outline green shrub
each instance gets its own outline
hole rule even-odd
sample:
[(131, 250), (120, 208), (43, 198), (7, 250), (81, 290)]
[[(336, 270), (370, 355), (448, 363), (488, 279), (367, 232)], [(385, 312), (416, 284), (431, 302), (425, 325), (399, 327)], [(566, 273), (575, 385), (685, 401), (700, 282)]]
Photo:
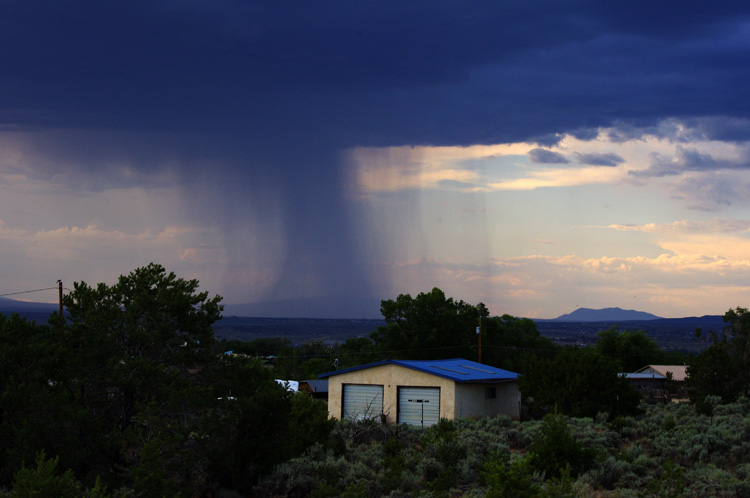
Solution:
[(431, 481), (436, 480), (443, 466), (434, 458), (426, 456), (421, 456), (418, 462), (416, 470), (418, 474), (422, 476), (422, 481)]
[(574, 489), (573, 483), (570, 476), (570, 468), (567, 467), (559, 479), (548, 480), (544, 483), (540, 494), (539, 495), (540, 498), (575, 498), (582, 495)]
[(43, 451), (38, 453), (35, 461), (36, 467), (32, 468), (23, 467), (14, 475), (13, 489), (9, 496), (13, 498), (79, 498), (82, 494), (82, 486), (75, 478), (72, 471), (68, 470), (62, 473), (58, 472), (57, 468), (59, 457), (48, 459)]
[(699, 463), (690, 471), (685, 471), (683, 477), (685, 488), (682, 496), (689, 496), (704, 497), (709, 496), (723, 498), (736, 497), (737, 486), (739, 482), (736, 477), (726, 470), (719, 468), (712, 464), (705, 464)]
[(347, 462), (346, 461), (340, 481), (340, 485), (346, 488), (352, 486), (356, 486), (362, 483), (368, 483), (368, 485), (373, 486), (376, 484), (376, 474), (373, 469), (362, 462), (353, 458)]
[(384, 491), (387, 492), (400, 488), (405, 468), (405, 463), (406, 459), (402, 451), (402, 446), (397, 439), (391, 439), (383, 445), (384, 456), (383, 459), (383, 473), (380, 482)]
[(532, 475), (533, 470), (529, 458), (512, 458), (508, 452), (493, 455), (484, 465), (482, 469), (482, 476), (488, 488), (486, 498), (536, 498), (540, 490), (539, 486), (533, 482)]
[(590, 448), (598, 452), (613, 451), (619, 449), (622, 443), (622, 437), (618, 432), (611, 429), (607, 423), (595, 423), (588, 419), (570, 419), (569, 426), (572, 436), (586, 448)]
[(337, 422), (332, 435), (343, 443), (343, 452), (321, 444), (315, 445), (304, 455), (278, 466), (255, 490), (255, 496), (363, 496), (401, 498), (412, 496), (516, 496), (607, 498), (634, 498), (671, 496), (679, 491), (686, 498), (708, 496), (750, 498), (750, 465), (747, 456), (750, 452), (750, 419), (734, 403), (722, 406), (723, 412), (712, 420), (685, 404), (646, 407), (642, 415), (602, 423), (603, 415), (599, 420), (568, 418), (555, 414), (538, 421), (514, 422), (502, 417), (473, 420), (444, 421), (430, 428)]
[(513, 449), (523, 449), (530, 445), (533, 438), (528, 429), (529, 424), (536, 424), (539, 422), (536, 421), (523, 424), (519, 422), (514, 422), (507, 432), (507, 441), (509, 446)]
[[(650, 476), (654, 469), (658, 467), (658, 463), (656, 459), (650, 456), (645, 453), (639, 453), (635, 458), (632, 463), (631, 470), (637, 475), (641, 477), (645, 477)], [(631, 452), (632, 455), (632, 449)]]
[(460, 420), (456, 421), (457, 436), (461, 445), (467, 449), (472, 458), (478, 458), (484, 461), (491, 454), (508, 449), (508, 430), (510, 426), (510, 419), (507, 417), (487, 417), (477, 420)]
[[(340, 476), (344, 476), (352, 470), (345, 458), (334, 456), (333, 451), (326, 451), (322, 444), (317, 444), (312, 447), (302, 456), (288, 461), (277, 466), (274, 471), (264, 477), (254, 489), (254, 494), (260, 496), (274, 496), (305, 497), (316, 491), (322, 496), (335, 487), (340, 494)], [(372, 477), (372, 471), (368, 469), (366, 478)]]
[(594, 487), (612, 490), (616, 488), (621, 482), (622, 477), (631, 471), (631, 464), (615, 458), (609, 455), (606, 459), (598, 464), (587, 473), (587, 481), (591, 483)]
[(424, 479), (430, 482), (430, 488), (438, 492), (445, 492), (458, 484), (458, 476), (456, 469), (459, 464), (467, 455), (467, 449), (458, 436), (456, 422), (442, 418), (439, 423), (429, 428), (421, 439), (424, 458), (434, 461), (434, 464), (426, 465)]
[(552, 478), (560, 477), (566, 466), (570, 467), (571, 474), (576, 476), (581, 472), (591, 466), (594, 460), (595, 452), (592, 448), (585, 448), (573, 438), (563, 415), (559, 414), (548, 414), (544, 419), (531, 447), (530, 458), (530, 465), (536, 470)]
[(342, 498), (366, 498), (369, 496), (365, 487), (361, 482), (357, 484), (353, 484), (346, 487), (343, 492), (335, 496), (339, 496)]
[(670, 413), (665, 419), (661, 428), (665, 431), (670, 431), (674, 429), (677, 424), (674, 417)]

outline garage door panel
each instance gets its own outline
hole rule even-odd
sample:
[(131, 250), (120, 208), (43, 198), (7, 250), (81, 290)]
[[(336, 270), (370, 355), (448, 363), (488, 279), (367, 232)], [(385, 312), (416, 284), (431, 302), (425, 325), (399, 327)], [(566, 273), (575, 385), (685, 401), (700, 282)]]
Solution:
[(438, 423), (440, 416), (440, 387), (398, 387), (398, 422), (412, 425), (425, 426), (430, 426)]
[(342, 418), (346, 418), (356, 420), (360, 420), (378, 417), (383, 411), (383, 385), (344, 384), (343, 387), (343, 411)]

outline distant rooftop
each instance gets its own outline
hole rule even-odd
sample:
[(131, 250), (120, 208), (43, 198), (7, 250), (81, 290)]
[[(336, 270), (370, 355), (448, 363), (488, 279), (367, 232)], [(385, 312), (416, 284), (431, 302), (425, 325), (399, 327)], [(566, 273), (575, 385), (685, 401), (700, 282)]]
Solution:
[(666, 376), (656, 373), (619, 373), (618, 376), (633, 380), (643, 380), (652, 379), (665, 380)]
[(634, 372), (640, 374), (648, 374), (653, 373), (658, 374), (666, 378), (668, 372), (671, 372), (673, 380), (678, 381), (685, 381), (687, 375), (686, 370), (686, 366), (682, 365), (648, 365)]

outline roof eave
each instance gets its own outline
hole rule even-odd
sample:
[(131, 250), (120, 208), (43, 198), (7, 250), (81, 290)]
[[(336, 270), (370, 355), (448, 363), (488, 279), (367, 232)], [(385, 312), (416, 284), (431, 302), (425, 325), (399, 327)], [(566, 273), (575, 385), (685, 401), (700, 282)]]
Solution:
[(397, 365), (406, 368), (453, 381), (459, 383), (471, 384), (502, 383), (517, 381), (518, 374), (514, 377), (491, 377), (480, 379), (462, 379), (454, 377), (449, 374), (435, 371), (431, 369), (421, 367), (407, 361), (395, 360), (384, 360), (380, 361), (325, 373), (318, 375), (318, 378), (325, 378), (340, 374), (388, 364)]

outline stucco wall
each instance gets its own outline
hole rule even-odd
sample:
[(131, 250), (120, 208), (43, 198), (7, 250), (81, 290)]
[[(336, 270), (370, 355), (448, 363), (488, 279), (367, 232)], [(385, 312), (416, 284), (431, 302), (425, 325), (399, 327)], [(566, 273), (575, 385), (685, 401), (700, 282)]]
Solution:
[[(449, 419), (462, 418), (477, 418), (488, 415), (506, 414), (517, 420), (520, 416), (519, 393), (516, 381), (496, 384), (461, 384), (454, 381), (397, 365), (386, 364), (360, 370), (329, 376), (329, 388), (328, 409), (330, 417), (338, 419), (342, 418), (342, 384), (371, 384), (383, 386), (383, 409), (387, 423), (397, 423), (398, 387), (440, 387), (440, 417)], [(496, 387), (496, 399), (485, 399), (485, 387)]]
[(338, 419), (342, 418), (342, 384), (374, 384), (383, 386), (383, 411), (386, 416), (386, 423), (397, 423), (397, 399), (399, 386), (440, 387), (440, 418), (453, 418), (454, 408), (454, 381), (396, 365), (381, 365), (373, 367), (340, 374), (329, 377), (329, 394), (328, 409), (330, 417)]
[[(492, 416), (500, 414), (505, 414), (516, 420), (520, 420), (520, 394), (517, 382), (510, 382), (494, 384), (456, 384), (455, 405), (454, 418), (479, 418), (485, 416)], [(496, 398), (486, 398), (486, 391), (487, 387), (495, 387)]]

